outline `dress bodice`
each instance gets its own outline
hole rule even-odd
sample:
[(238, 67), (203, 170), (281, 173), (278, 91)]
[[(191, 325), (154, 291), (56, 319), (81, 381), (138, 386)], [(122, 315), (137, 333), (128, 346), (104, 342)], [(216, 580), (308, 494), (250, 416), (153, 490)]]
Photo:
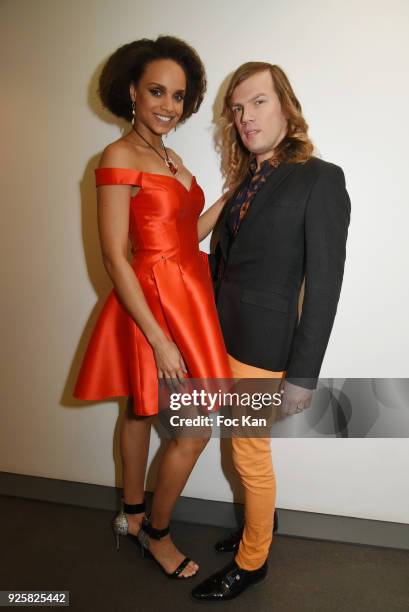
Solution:
[(198, 218), (204, 206), (204, 195), (194, 176), (188, 190), (177, 178), (166, 175), (143, 172), (124, 168), (100, 168), (95, 171), (97, 185), (125, 184), (139, 186), (140, 190), (130, 199), (129, 222), (129, 236), (135, 261), (134, 263), (153, 264), (161, 258), (176, 256), (182, 262), (199, 255), (199, 246), (197, 236), (197, 224)]

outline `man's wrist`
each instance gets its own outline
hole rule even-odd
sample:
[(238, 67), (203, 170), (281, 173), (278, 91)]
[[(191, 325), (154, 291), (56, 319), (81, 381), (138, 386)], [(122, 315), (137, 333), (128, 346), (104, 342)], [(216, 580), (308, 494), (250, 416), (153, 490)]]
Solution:
[(290, 376), (286, 376), (285, 380), (290, 383), (297, 386), (302, 387), (309, 390), (315, 390), (317, 386), (318, 378), (303, 378)]

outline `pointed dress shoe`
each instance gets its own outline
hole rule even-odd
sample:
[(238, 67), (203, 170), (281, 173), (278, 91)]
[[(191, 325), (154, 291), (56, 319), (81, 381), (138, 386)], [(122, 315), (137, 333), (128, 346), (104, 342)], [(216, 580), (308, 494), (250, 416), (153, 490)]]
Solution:
[[(239, 548), (240, 543), (243, 533), (244, 527), (243, 525), (240, 529), (232, 533), (226, 538), (217, 542), (214, 547), (217, 552), (236, 552)], [(274, 512), (274, 522), (273, 533), (277, 531), (278, 527), (278, 520), (276, 512)]]
[(231, 563), (219, 571), (213, 574), (193, 589), (192, 594), (193, 598), (203, 601), (220, 601), (231, 600), (238, 596), (249, 587), (264, 580), (267, 574), (268, 569), (267, 560), (259, 569), (250, 571), (241, 569), (234, 560)]

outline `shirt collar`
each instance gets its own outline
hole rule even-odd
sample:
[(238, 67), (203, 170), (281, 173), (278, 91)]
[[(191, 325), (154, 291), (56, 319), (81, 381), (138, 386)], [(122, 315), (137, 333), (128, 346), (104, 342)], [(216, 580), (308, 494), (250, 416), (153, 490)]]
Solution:
[(279, 164), (278, 160), (273, 156), (268, 159), (263, 161), (260, 166), (259, 170), (257, 170), (257, 165), (256, 156), (253, 154), (251, 154), (249, 162), (249, 169), (251, 174), (254, 175), (257, 173), (263, 173), (272, 167), (277, 168)]

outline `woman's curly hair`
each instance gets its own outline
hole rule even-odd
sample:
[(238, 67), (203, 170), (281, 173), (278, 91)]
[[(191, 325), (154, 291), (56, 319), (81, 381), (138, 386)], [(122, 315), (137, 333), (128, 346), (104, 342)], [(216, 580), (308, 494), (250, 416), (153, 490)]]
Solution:
[(156, 60), (169, 59), (177, 63), (184, 71), (186, 78), (186, 91), (184, 99), (183, 112), (180, 121), (182, 122), (198, 111), (203, 99), (206, 89), (206, 73), (202, 62), (195, 50), (185, 42), (175, 37), (169, 36), (160, 36), (156, 40), (142, 39), (124, 45), (117, 49), (109, 58), (103, 68), (99, 81), (99, 94), (103, 105), (114, 114), (129, 121), (132, 119), (132, 111), (130, 94), (129, 90), (131, 83), (137, 84), (144, 73), (148, 64)]
[(231, 194), (242, 181), (248, 171), (250, 153), (243, 145), (237, 132), (231, 107), (231, 100), (233, 92), (238, 85), (251, 76), (262, 71), (268, 70), (272, 76), (274, 88), (281, 104), (282, 111), (287, 120), (288, 129), (284, 138), (275, 149), (275, 156), (279, 162), (292, 162), (301, 163), (307, 161), (312, 155), (314, 147), (308, 135), (308, 126), (302, 114), (301, 106), (284, 72), (279, 66), (263, 62), (249, 62), (242, 65), (236, 70), (231, 79), (224, 100), (222, 114), (222, 166), (226, 187)]

